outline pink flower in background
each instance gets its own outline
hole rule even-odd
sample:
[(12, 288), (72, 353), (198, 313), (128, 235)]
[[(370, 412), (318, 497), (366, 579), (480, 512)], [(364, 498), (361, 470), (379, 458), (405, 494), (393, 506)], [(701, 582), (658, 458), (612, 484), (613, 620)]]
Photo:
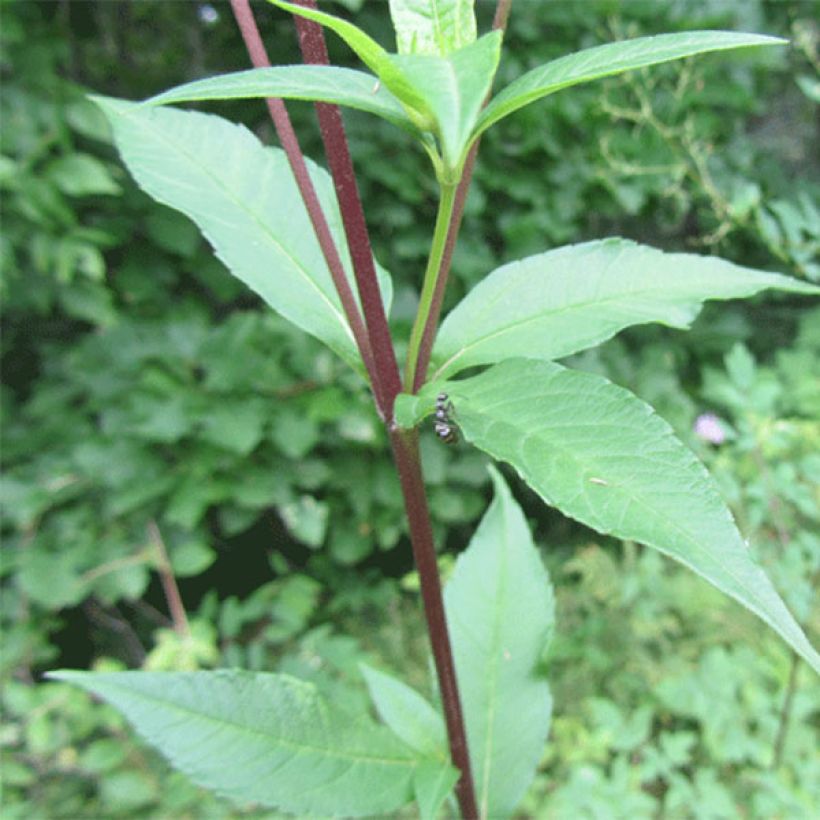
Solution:
[(705, 413), (698, 416), (694, 425), (694, 431), (697, 437), (706, 442), (716, 445), (724, 443), (726, 439), (726, 432), (718, 416), (712, 413)]

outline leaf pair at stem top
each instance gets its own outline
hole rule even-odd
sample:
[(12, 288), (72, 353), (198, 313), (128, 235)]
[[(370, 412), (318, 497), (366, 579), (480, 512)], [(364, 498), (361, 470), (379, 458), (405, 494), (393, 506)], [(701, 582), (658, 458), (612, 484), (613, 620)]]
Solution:
[(389, 53), (358, 27), (340, 18), (280, 0), (268, 0), (275, 5), (328, 27), (346, 42), (373, 74), (330, 66), (281, 66), (240, 72), (189, 83), (154, 97), (152, 103), (169, 103), (198, 100), (267, 97), (321, 101), (360, 109), (383, 117), (416, 137), (430, 156), (441, 185), (458, 183), (469, 149), (485, 130), (516, 110), (561, 89), (625, 71), (708, 52), (748, 46), (783, 43), (782, 39), (757, 34), (711, 31), (659, 35), (603, 45), (562, 57), (529, 71), (507, 86), (483, 108), (500, 61), (502, 34), (496, 30), (476, 39), (475, 20), (470, 1), (440, 4), (447, 12), (418, 13), (418, 7), (436, 8), (439, 4), (390, 0), (400, 51), (411, 53)]

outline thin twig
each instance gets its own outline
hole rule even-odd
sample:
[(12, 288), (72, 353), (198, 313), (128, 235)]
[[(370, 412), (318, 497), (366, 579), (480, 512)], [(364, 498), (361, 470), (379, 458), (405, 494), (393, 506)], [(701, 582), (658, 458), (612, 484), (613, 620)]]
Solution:
[(175, 632), (180, 636), (187, 639), (191, 638), (190, 626), (165, 544), (160, 531), (155, 521), (151, 520), (148, 525), (149, 538), (156, 555), (157, 570), (162, 584)]
[[(285, 152), (339, 297), (351, 331), (374, 389), (377, 381), (372, 352), (359, 309), (352, 292), (337, 249), (311, 179), (294, 130), (282, 99), (268, 98), (266, 103), (282, 147)], [(231, 0), (232, 9), (253, 65), (258, 68), (271, 66), (248, 0)]]
[(771, 768), (776, 769), (781, 765), (791, 714), (793, 701), (796, 690), (798, 669), (800, 665), (800, 659), (797, 652), (791, 651), (791, 663), (786, 693), (779, 718), (778, 729), (773, 748), (773, 756)]
[[(342, 118), (338, 106), (325, 103), (315, 103), (325, 151), (338, 199), (365, 321), (371, 345), (377, 377), (374, 388), (380, 413), (385, 420), (392, 420), (394, 398), (401, 390), (400, 375), (378, 283), (369, 235)], [(315, 22), (295, 15), (295, 22), (304, 61), (309, 64), (330, 65), (322, 26)], [(316, 10), (315, 0), (297, 0), (297, 4)]]

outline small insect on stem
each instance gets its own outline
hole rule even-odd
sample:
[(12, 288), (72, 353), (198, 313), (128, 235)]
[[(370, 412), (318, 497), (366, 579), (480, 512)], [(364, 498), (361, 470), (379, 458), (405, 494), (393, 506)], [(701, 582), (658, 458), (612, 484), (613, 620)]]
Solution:
[(434, 429), (436, 434), (443, 443), (448, 444), (453, 444), (457, 442), (459, 437), (457, 428), (449, 415), (454, 412), (454, 408), (446, 393), (441, 393), (437, 396), (436, 403)]
[(381, 83), (379, 79), (374, 85), (371, 92), (372, 94), (376, 94), (379, 90), (381, 85)]

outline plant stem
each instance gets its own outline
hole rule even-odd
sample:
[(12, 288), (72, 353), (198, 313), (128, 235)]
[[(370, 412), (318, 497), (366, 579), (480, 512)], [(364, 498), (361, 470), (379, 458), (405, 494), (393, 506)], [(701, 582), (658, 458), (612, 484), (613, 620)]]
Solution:
[(447, 274), (443, 263), (447, 261), (446, 250), (456, 196), (457, 186), (449, 184), (442, 183), (440, 197), (430, 253), (425, 273), (419, 305), (409, 342), (405, 367), (404, 387), (407, 392), (416, 392), (425, 381), (427, 362), (422, 361), (420, 354), (426, 329), (431, 326), (434, 334), (437, 317), (433, 320), (434, 297), (438, 289), (443, 292), (443, 287), (439, 288), (439, 281)]
[[(367, 346), (359, 345), (372, 382), (379, 411), (386, 420), (403, 494), (415, 562), (419, 573), (424, 610), (439, 683), (452, 760), (461, 773), (456, 790), (461, 815), (468, 820), (478, 816), (465, 729), (444, 606), (430, 519), (419, 456), (417, 431), (400, 431), (392, 424), (392, 406), (401, 384), (374, 271), (366, 227), (340, 118), (336, 123), (320, 114), (320, 124), (341, 207), (368, 330)], [(429, 304), (444, 250), (454, 195), (454, 186), (442, 192), (430, 261), (423, 294)], [(230, 0), (254, 65), (265, 66), (269, 63), (247, 0)], [(301, 37), (307, 60), (327, 60), (322, 31), (321, 49), (305, 35)], [(293, 133), (284, 106), (279, 100), (269, 100), (269, 107), (275, 125), (284, 120), (283, 128)], [(300, 159), (304, 166), (295, 136), (288, 135), (288, 147), (283, 143), (295, 173)], [(349, 221), (351, 212), (360, 213)], [(371, 342), (379, 359), (376, 363)], [(342, 147), (348, 159), (340, 156)]]
[(158, 571), (170, 612), (175, 632), (183, 638), (191, 638), (190, 626), (164, 541), (156, 522), (152, 520), (148, 525), (149, 537), (156, 554), (156, 561)]
[[(339, 106), (325, 103), (315, 103), (325, 151), (339, 203), (357, 286), (374, 360), (376, 380), (373, 385), (379, 412), (384, 420), (392, 420), (394, 398), (401, 390), (400, 375), (378, 283), (369, 235)], [(322, 25), (298, 16), (294, 17), (304, 61), (311, 64), (330, 65)], [(297, 0), (298, 4), (314, 10), (317, 6), (315, 0)]]
[(391, 428), (390, 439), (401, 483), (415, 563), (418, 570), (425, 616), (436, 668), (453, 764), (460, 770), (461, 776), (455, 787), (461, 815), (466, 820), (474, 820), (478, 815), (464, 721), (446, 617), (429, 512), (420, 461), (417, 430), (402, 430)]
[[(433, 344), (438, 327), (443, 301), (456, 242), (460, 229), (467, 197), (472, 178), (480, 140), (476, 140), (472, 146), (465, 161), (455, 197), (455, 201), (450, 220), (444, 252), (435, 284), (430, 307), (421, 334), (412, 386), (405, 379), (405, 389), (415, 393), (424, 383), (431, 356)], [(505, 30), (513, 0), (498, 0), (492, 26), (493, 30)], [(485, 103), (490, 99), (489, 94)]]
[(778, 729), (774, 744), (771, 768), (775, 769), (780, 766), (782, 759), (797, 682), (797, 675), (800, 663), (798, 653), (791, 651), (791, 663), (788, 680), (786, 694), (780, 714)]
[[(281, 144), (285, 152), (339, 297), (355, 342), (375, 391), (378, 380), (369, 338), (334, 241), (311, 179), (295, 133), (285, 106), (280, 98), (268, 98), (266, 102)], [(258, 68), (271, 66), (248, 0), (231, 0), (231, 6), (253, 65)]]
[[(465, 818), (474, 818), (478, 815), (461, 703), (443, 601), (441, 585), (418, 449), (418, 437), (416, 431), (400, 431), (390, 426), (390, 437), (403, 494), (415, 563), (419, 573), (423, 605), (440, 689), (452, 760), (462, 774), (456, 788), (461, 815)], [(401, 385), (393, 347), (378, 288), (368, 234), (342, 121), (336, 106), (318, 103), (316, 107), (326, 153), (336, 187), (355, 271), (366, 324), (373, 344), (374, 356), (386, 403), (383, 417), (392, 420), (393, 403)], [(296, 23), (304, 59), (308, 62), (327, 64), (328, 60), (322, 27), (297, 16)], [(316, 8), (315, 0), (296, 0), (300, 5)], [(448, 215), (438, 232), (447, 227)]]

